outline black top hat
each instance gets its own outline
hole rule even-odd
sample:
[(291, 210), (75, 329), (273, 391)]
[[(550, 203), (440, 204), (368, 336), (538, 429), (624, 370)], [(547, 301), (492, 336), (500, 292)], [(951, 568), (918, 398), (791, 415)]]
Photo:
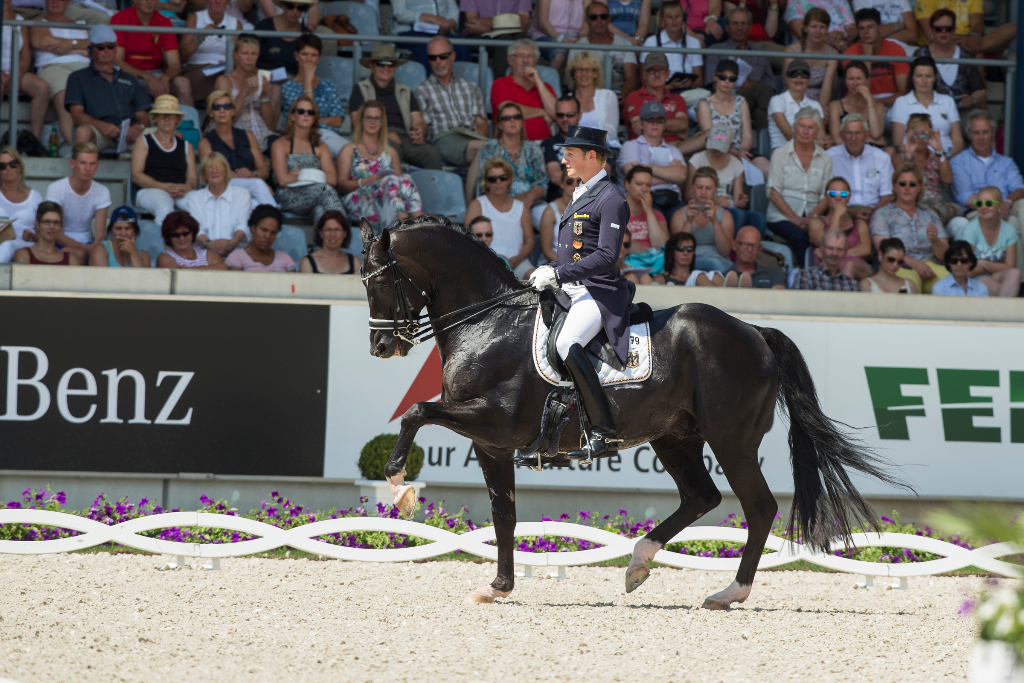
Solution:
[(609, 156), (610, 153), (607, 144), (607, 136), (608, 134), (606, 130), (580, 126), (570, 126), (567, 137), (561, 145), (563, 147), (574, 147), (586, 150), (594, 150)]

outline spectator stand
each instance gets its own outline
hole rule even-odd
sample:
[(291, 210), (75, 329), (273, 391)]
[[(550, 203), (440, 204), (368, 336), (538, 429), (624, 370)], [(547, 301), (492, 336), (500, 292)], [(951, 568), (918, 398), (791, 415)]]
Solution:
[(462, 223), (467, 209), (463, 190), (464, 182), (460, 176), (452, 172), (431, 170), (418, 170), (410, 173), (412, 178), (420, 192), (424, 211), (445, 216), (457, 223)]

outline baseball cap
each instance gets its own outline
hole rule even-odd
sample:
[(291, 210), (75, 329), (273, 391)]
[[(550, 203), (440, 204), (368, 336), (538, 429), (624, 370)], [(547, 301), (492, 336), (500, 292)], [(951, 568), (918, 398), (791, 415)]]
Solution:
[(710, 149), (725, 153), (730, 151), (733, 140), (733, 130), (728, 126), (719, 124), (712, 127), (708, 133), (706, 145), (707, 149)]
[(91, 29), (89, 36), (89, 42), (96, 45), (117, 42), (117, 37), (113, 29), (108, 25), (98, 25)]
[(641, 120), (646, 120), (660, 117), (663, 118), (667, 118), (665, 110), (662, 104), (656, 101), (651, 101), (643, 104), (641, 108), (639, 116)]
[(137, 222), (137, 215), (133, 208), (129, 206), (120, 206), (112, 212), (110, 220), (111, 224), (118, 221), (126, 221)]
[(803, 71), (810, 73), (811, 69), (807, 61), (800, 59), (794, 59), (789, 65), (786, 72), (787, 77), (796, 72)]
[(657, 67), (668, 68), (668, 62), (665, 54), (652, 52), (646, 58), (644, 62), (644, 71)]

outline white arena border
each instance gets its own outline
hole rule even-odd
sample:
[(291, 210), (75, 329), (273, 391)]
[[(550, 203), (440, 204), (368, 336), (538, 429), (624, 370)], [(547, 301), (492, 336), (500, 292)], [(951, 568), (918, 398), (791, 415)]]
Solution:
[[(309, 523), (285, 530), (254, 520), (236, 516), (202, 512), (173, 512), (141, 517), (112, 526), (68, 513), (31, 509), (0, 509), (0, 524), (29, 524), (78, 530), (83, 535), (44, 541), (0, 541), (0, 553), (26, 555), (60, 553), (97, 546), (111, 541), (140, 550), (186, 558), (211, 559), (213, 569), (218, 567), (220, 558), (243, 556), (270, 551), (285, 546), (321, 556), (350, 561), (389, 562), (424, 560), (458, 550), (491, 560), (497, 560), (497, 547), (485, 544), (496, 539), (493, 525), (462, 534), (407, 520), (369, 517), (338, 518)], [(940, 540), (905, 533), (854, 533), (853, 539), (858, 548), (886, 546), (930, 552), (943, 558), (917, 563), (891, 563), (867, 562), (818, 553), (774, 535), (768, 537), (766, 547), (777, 552), (762, 555), (758, 568), (765, 569), (803, 560), (825, 568), (867, 576), (865, 587), (873, 586), (872, 577), (900, 578), (899, 587), (906, 588), (906, 578), (940, 574), (971, 566), (1011, 578), (1024, 578), (1020, 566), (996, 559), (1022, 551), (1010, 543), (997, 543), (970, 550)], [(555, 567), (562, 578), (566, 566), (584, 565), (631, 555), (638, 538), (628, 538), (611, 532), (579, 524), (549, 521), (517, 523), (514, 536), (568, 537), (598, 543), (603, 547), (581, 551), (537, 553), (514, 551), (514, 562), (525, 566), (528, 577), (533, 567)], [(387, 549), (349, 548), (314, 539), (318, 536), (361, 531), (391, 532), (430, 540), (434, 543), (407, 548)], [(210, 544), (183, 543), (139, 536), (138, 533), (174, 527), (214, 528), (256, 535), (261, 538), (234, 543)], [(737, 571), (740, 558), (708, 558), (661, 550), (653, 560), (672, 567), (716, 571)], [(710, 541), (746, 543), (748, 531), (738, 528), (702, 526), (683, 529), (671, 542)]]

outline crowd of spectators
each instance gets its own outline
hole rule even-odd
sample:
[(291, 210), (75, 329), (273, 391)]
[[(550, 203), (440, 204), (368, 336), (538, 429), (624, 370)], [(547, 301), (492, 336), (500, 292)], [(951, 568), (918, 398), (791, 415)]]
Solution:
[[(663, 0), (652, 16), (651, 0), (435, 0), (430, 3), (391, 0), (391, 33), (434, 38), (418, 45), (375, 42), (349, 93), (318, 69), (325, 56), (339, 56), (339, 17), (325, 17), (314, 0), (136, 1), (125, 9), (107, 12), (69, 0), (5, 0), (3, 41), (20, 52), (18, 91), (31, 102), (30, 138), (47, 136), (42, 124), (50, 105), (70, 154), (69, 175), (50, 184), (44, 196), (26, 186), (24, 160), (14, 145), (0, 148), (0, 211), (12, 222), (0, 261), (146, 267), (150, 256), (136, 247), (142, 217), (153, 216), (167, 246), (155, 265), (344, 274), (358, 270), (358, 259), (346, 253), (352, 225), (364, 217), (378, 224), (423, 213), (424, 203), (410, 170), (443, 169), (463, 175), (467, 209), (464, 220), (522, 277), (554, 257), (556, 227), (576, 185), (561, 166), (561, 146), (574, 124), (606, 130), (611, 150), (606, 170), (622, 189), (631, 211), (620, 267), (636, 283), (1013, 296), (1020, 290), (1024, 183), (1016, 163), (997, 152), (998, 124), (987, 112), (986, 70), (955, 60), (1002, 54), (1017, 35), (1011, 23), (986, 29), (980, 0), (750, 0)], [(474, 56), (448, 39), (460, 36), (511, 39), (511, 47), (488, 47), (493, 80), (488, 92), (456, 74), (455, 65)], [(122, 153), (131, 157), (132, 204), (110, 211), (110, 192), (93, 177), (105, 157)], [(313, 222), (315, 251), (297, 262), (273, 245), (286, 220), (284, 211)], [(298, 38), (127, 32), (122, 26), (295, 32)], [(395, 72), (412, 59), (427, 68), (426, 80), (409, 86)], [(651, 48), (722, 48), (729, 56), (655, 52)], [(24, 19), (83, 24), (81, 30), (17, 26)], [(10, 50), (4, 52), (3, 96), (10, 97)], [(866, 56), (893, 56), (907, 61), (864, 61)], [(778, 58), (745, 55), (753, 49), (778, 53)]]

